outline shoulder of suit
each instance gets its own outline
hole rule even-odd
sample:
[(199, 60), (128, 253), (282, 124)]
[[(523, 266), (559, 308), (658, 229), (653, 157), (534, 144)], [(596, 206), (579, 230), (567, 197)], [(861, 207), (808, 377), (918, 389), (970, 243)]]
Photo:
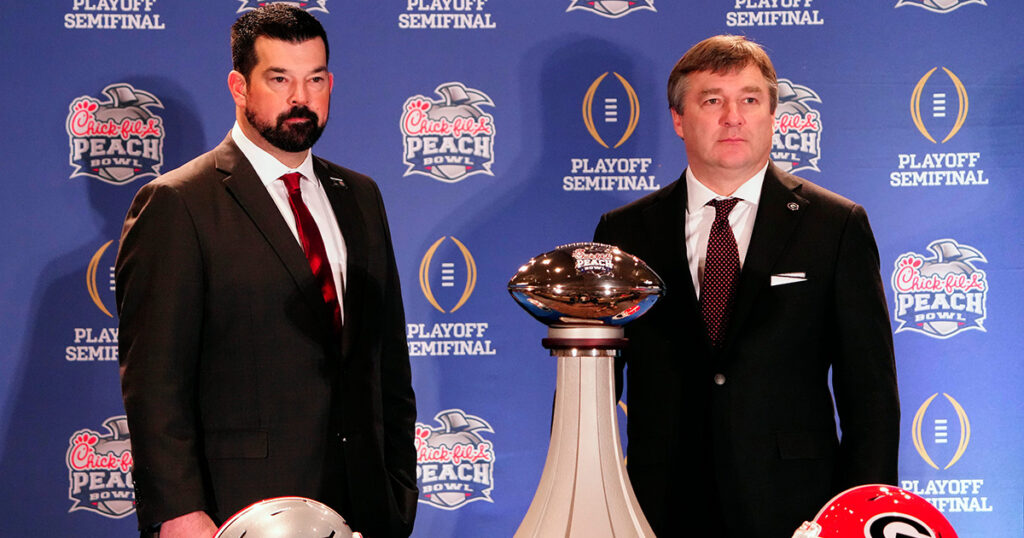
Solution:
[(362, 195), (370, 196), (379, 200), (382, 196), (379, 187), (373, 179), (364, 174), (336, 164), (320, 157), (314, 155), (318, 170), (318, 175), (325, 168), (329, 177), (322, 179), (329, 180), (340, 179), (350, 191)]
[(603, 218), (610, 220), (621, 218), (628, 218), (632, 216), (638, 215), (651, 208), (663, 203), (672, 196), (677, 194), (676, 189), (686, 187), (680, 182), (684, 180), (678, 180), (652, 193), (648, 194), (641, 198), (603, 214)]
[(776, 168), (775, 171), (777, 178), (793, 192), (799, 196), (803, 197), (814, 204), (821, 204), (827, 207), (832, 207), (851, 208), (857, 204), (851, 200), (839, 194), (825, 188), (809, 180), (782, 171)]
[(168, 187), (181, 192), (190, 191), (196, 189), (201, 189), (220, 184), (226, 174), (217, 168), (216, 149), (202, 154), (174, 169), (163, 173), (152, 180), (146, 185), (152, 188)]
[(339, 165), (321, 157), (314, 155), (314, 159), (327, 169), (332, 176), (345, 180), (347, 182), (353, 182), (369, 184), (376, 184), (369, 176), (345, 167)]

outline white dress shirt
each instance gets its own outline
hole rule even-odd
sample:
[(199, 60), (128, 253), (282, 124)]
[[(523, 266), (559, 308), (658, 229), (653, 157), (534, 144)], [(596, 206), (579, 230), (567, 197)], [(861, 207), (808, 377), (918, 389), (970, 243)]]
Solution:
[(767, 161), (765, 166), (729, 196), (720, 196), (699, 182), (688, 166), (685, 172), (687, 199), (685, 227), (686, 252), (695, 291), (700, 298), (701, 283), (703, 279), (709, 235), (716, 212), (716, 208), (706, 205), (712, 200), (717, 199), (736, 198), (740, 199), (729, 215), (729, 220), (737, 245), (740, 265), (742, 269), (751, 238), (762, 186), (767, 168)]
[[(302, 199), (316, 223), (323, 240), (330, 265), (340, 307), (342, 304), (346, 270), (347, 253), (344, 239), (326, 193), (320, 181), (316, 179), (313, 167), (311, 151), (307, 151), (305, 160), (295, 169), (289, 168), (248, 139), (236, 122), (231, 132), (232, 139), (252, 165), (296, 239), (300, 243), (294, 215), (290, 205), (287, 189), (281, 176), (295, 171), (302, 175), (300, 182)], [(341, 311), (343, 318), (344, 310), (342, 306)]]

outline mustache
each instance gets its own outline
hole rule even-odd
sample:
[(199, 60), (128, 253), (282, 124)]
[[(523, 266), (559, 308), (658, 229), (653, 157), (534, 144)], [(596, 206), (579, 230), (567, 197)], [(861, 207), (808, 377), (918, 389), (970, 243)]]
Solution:
[(296, 106), (278, 116), (278, 127), (282, 126), (284, 122), (290, 119), (307, 119), (312, 121), (314, 125), (319, 125), (319, 118), (317, 114), (304, 106)]

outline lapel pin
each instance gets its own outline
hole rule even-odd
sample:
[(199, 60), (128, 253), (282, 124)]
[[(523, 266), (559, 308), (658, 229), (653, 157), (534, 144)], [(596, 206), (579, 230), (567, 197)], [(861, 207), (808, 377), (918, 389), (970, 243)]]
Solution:
[(798, 203), (794, 202), (790, 202), (787, 204), (787, 208), (792, 211), (798, 211), (800, 207)]
[(343, 179), (335, 177), (330, 177), (330, 181), (332, 186), (334, 187), (343, 188), (347, 188), (347, 186)]

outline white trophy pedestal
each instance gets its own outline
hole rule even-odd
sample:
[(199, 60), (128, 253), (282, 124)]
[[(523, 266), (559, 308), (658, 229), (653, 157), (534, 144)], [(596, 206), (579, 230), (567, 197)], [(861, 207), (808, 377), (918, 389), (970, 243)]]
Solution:
[(595, 326), (591, 327), (551, 327), (544, 344), (558, 360), (556, 397), (550, 444), (541, 480), (529, 509), (515, 534), (515, 538), (540, 537), (592, 538), (615, 537), (655, 537), (633, 494), (624, 464), (615, 412), (614, 389), (614, 359), (626, 342), (621, 327)]

